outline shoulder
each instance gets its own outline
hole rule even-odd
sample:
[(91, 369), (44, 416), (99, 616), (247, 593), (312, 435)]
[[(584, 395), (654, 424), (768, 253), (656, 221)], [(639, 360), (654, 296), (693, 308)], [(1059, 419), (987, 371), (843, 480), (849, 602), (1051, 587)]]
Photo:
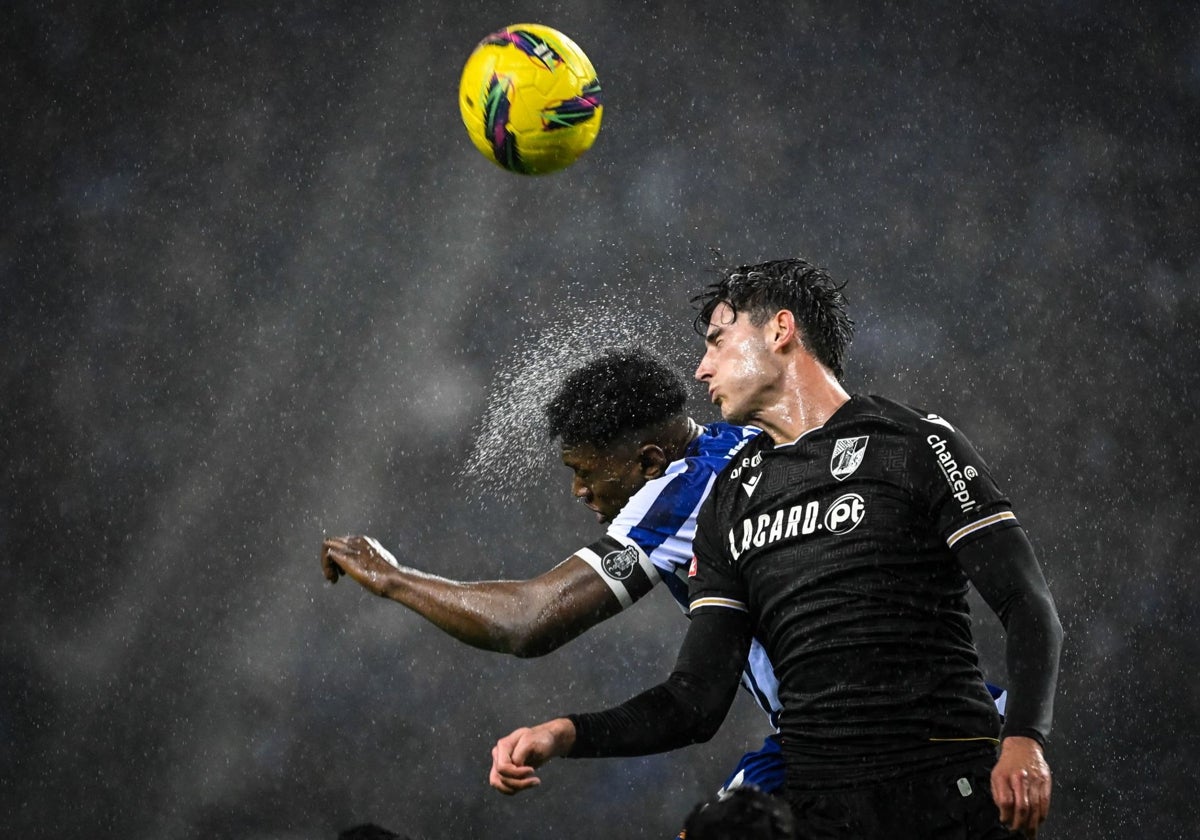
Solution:
[(659, 532), (676, 533), (691, 520), (712, 486), (716, 476), (728, 465), (730, 459), (757, 431), (746, 434), (741, 427), (724, 424), (713, 424), (704, 428), (683, 457), (669, 464), (664, 474), (645, 483), (628, 500), (613, 523), (613, 527), (633, 532), (647, 529)]
[(917, 437), (923, 439), (940, 431), (945, 434), (961, 435), (956, 426), (942, 414), (878, 395), (855, 395), (845, 411), (840, 411), (826, 427), (827, 431), (837, 431), (845, 427), (875, 427), (881, 430), (888, 430), (899, 435)]
[(684, 457), (671, 463), (663, 475), (644, 484), (629, 500), (620, 513), (624, 520), (665, 519), (674, 523), (685, 513), (693, 516), (696, 509), (708, 494), (717, 475), (728, 469), (733, 461), (739, 461), (742, 454), (769, 437), (756, 428), (740, 426), (719, 422), (703, 427), (700, 435), (693, 441)]
[(728, 488), (738, 486), (738, 478), (756, 473), (761, 469), (764, 452), (774, 449), (774, 443), (769, 435), (754, 427), (734, 427), (745, 431), (745, 435), (731, 451), (729, 456), (717, 473), (711, 490), (705, 503), (705, 509), (710, 516), (718, 509), (725, 511), (738, 497), (729, 495)]
[(686, 473), (692, 481), (705, 480), (727, 468), (730, 463), (761, 437), (766, 437), (758, 428), (717, 422), (704, 426), (699, 436), (690, 444), (684, 457), (670, 464), (664, 478), (669, 478), (680, 473)]
[(726, 461), (763, 433), (755, 427), (733, 425), (722, 422), (714, 422), (703, 427), (700, 434), (689, 449), (689, 456)]

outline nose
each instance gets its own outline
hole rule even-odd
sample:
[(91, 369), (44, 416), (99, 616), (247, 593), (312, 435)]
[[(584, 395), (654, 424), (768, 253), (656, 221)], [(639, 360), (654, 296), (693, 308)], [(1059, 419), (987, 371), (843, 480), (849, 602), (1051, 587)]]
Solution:
[(576, 477), (572, 482), (572, 495), (581, 501), (586, 502), (590, 500), (592, 494), (589, 487), (583, 481)]
[(706, 382), (711, 378), (712, 374), (711, 368), (708, 365), (708, 354), (705, 353), (700, 362), (694, 374), (695, 379), (702, 382)]

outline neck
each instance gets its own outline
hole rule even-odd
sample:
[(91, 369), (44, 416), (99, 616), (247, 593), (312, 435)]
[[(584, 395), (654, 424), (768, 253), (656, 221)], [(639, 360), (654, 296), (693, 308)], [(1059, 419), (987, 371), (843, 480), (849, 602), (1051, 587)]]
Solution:
[(703, 428), (688, 416), (680, 416), (669, 421), (659, 437), (659, 445), (667, 456), (668, 461), (674, 461), (683, 458), (688, 446), (701, 434)]
[(849, 395), (831, 372), (819, 364), (801, 364), (789, 369), (781, 381), (775, 396), (751, 418), (750, 423), (761, 428), (770, 435), (777, 445), (790, 443), (812, 429), (822, 426), (849, 399)]

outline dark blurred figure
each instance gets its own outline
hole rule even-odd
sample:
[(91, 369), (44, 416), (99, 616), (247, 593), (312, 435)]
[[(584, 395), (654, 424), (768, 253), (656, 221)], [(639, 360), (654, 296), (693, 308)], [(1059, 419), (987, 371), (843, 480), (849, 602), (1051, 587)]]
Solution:
[(413, 840), (410, 836), (398, 834), (375, 824), (369, 823), (352, 827), (339, 833), (338, 840)]
[(787, 802), (779, 797), (772, 796), (753, 786), (743, 786), (731, 790), (722, 797), (696, 805), (685, 821), (685, 837), (689, 840), (790, 840), (795, 837), (794, 819)]

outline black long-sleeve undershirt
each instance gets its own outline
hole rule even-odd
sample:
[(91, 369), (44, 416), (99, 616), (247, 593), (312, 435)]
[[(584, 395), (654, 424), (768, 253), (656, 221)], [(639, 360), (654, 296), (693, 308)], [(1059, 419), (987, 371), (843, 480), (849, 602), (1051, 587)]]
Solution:
[(721, 725), (735, 696), (751, 643), (751, 631), (748, 616), (743, 612), (731, 609), (712, 609), (699, 612), (692, 617), (673, 671), (665, 682), (638, 695), (621, 705), (602, 712), (570, 715), (576, 729), (576, 739), (569, 757), (633, 756), (662, 752), (709, 740)]
[(1004, 736), (1018, 735), (1034, 738), (1044, 745), (1051, 728), (1053, 705), (1063, 633), (1055, 605), (1032, 547), (1023, 529), (1016, 527), (995, 532), (957, 548), (958, 560), (981, 596), (1000, 619), (1006, 630), (1006, 658), (1009, 697), (1005, 711)]
[[(630, 756), (662, 752), (710, 739), (723, 721), (737, 689), (738, 679), (749, 649), (751, 634), (749, 616), (734, 609), (713, 609), (694, 614), (673, 672), (665, 682), (603, 712), (569, 715), (576, 728), (576, 739), (570, 757)], [(1000, 618), (1007, 632), (1006, 659), (1010, 685), (1003, 736), (1022, 735), (1044, 743), (1050, 730), (1063, 632), (1054, 605), (1030, 542), (1019, 527), (990, 533), (958, 549), (957, 558), (984, 599)]]

